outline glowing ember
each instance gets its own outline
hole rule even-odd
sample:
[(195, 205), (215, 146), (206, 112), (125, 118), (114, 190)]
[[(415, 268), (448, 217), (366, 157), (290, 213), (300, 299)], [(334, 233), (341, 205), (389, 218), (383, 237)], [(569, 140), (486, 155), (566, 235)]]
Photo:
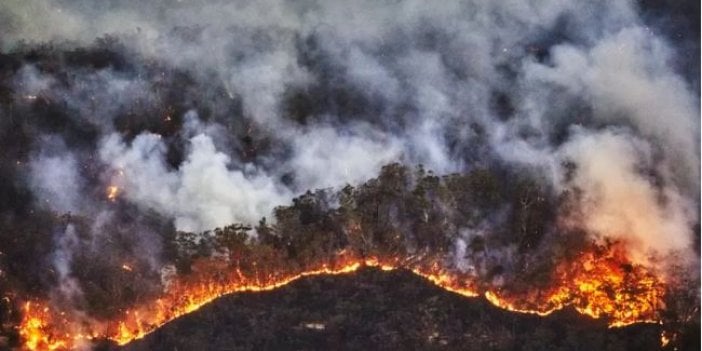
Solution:
[(666, 346), (670, 343), (670, 339), (666, 333), (664, 332), (662, 332), (661, 335), (661, 347), (665, 347)]
[(115, 201), (119, 193), (119, 188), (116, 186), (108, 186), (106, 191), (107, 199), (111, 201)]
[[(193, 311), (221, 296), (235, 292), (272, 290), (303, 277), (318, 275), (334, 275), (350, 273), (362, 267), (375, 267), (383, 270), (406, 269), (447, 290), (469, 297), (482, 295), (495, 306), (516, 312), (545, 315), (569, 305), (581, 313), (596, 318), (606, 318), (612, 328), (639, 322), (652, 322), (658, 320), (658, 313), (663, 307), (663, 283), (642, 267), (631, 265), (623, 255), (624, 251), (617, 246), (609, 246), (605, 249), (597, 249), (582, 254), (579, 259), (559, 266), (555, 272), (555, 284), (544, 292), (520, 294), (506, 291), (482, 290), (474, 280), (459, 272), (444, 269), (438, 261), (423, 261), (411, 263), (398, 258), (361, 258), (342, 252), (333, 259), (294, 273), (275, 267), (268, 269), (261, 267), (251, 270), (232, 268), (223, 269), (212, 262), (200, 262), (197, 274), (174, 280), (158, 300), (128, 310), (117, 320), (100, 322), (90, 321), (72, 321), (41, 303), (26, 303), (24, 318), (20, 328), (25, 350), (67, 350), (77, 344), (95, 339), (110, 339), (121, 345), (143, 337), (169, 321)], [(662, 342), (667, 343), (667, 335), (662, 335)], [(121, 267), (126, 270), (132, 269), (126, 264)]]

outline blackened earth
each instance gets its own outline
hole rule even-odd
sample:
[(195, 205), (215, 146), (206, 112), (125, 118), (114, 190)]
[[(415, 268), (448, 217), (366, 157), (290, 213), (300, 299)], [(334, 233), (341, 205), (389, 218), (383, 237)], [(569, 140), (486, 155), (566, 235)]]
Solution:
[[(384, 272), (377, 269), (368, 268), (352, 274), (336, 276), (321, 276), (305, 278), (273, 291), (254, 293), (241, 293), (223, 297), (190, 314), (169, 323), (144, 338), (120, 348), (104, 344), (97, 349), (131, 351), (154, 350), (427, 350), (660, 350), (661, 325), (641, 324), (620, 328), (608, 328), (605, 322), (584, 316), (569, 308), (543, 317), (505, 311), (480, 298), (468, 298), (446, 291), (407, 271)], [(699, 350), (699, 333), (685, 336), (680, 345), (681, 349)]]

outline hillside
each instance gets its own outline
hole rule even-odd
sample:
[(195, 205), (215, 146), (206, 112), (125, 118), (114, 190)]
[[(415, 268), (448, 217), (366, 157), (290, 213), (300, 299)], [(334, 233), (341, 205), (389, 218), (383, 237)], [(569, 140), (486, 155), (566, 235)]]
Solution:
[(407, 350), (411, 349), (438, 350), (660, 350), (660, 325), (637, 325), (616, 329), (608, 329), (605, 323), (582, 316), (572, 310), (561, 311), (545, 317), (515, 313), (498, 309), (482, 299), (468, 299), (443, 290), (406, 271), (385, 272), (369, 268), (350, 275), (312, 277), (299, 280), (274, 291), (259, 293), (243, 293), (223, 297), (195, 312), (173, 321), (144, 338), (120, 348), (108, 346), (103, 348), (126, 351), (153, 350), (328, 350), (333, 349), (364, 350)]

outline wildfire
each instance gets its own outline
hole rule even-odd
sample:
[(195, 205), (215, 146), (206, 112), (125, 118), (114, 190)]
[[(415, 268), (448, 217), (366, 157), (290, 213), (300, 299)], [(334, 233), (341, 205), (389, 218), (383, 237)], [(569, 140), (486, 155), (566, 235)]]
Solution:
[(610, 327), (621, 327), (640, 322), (657, 322), (658, 312), (664, 308), (663, 300), (664, 294), (663, 282), (657, 277), (643, 267), (631, 264), (626, 258), (625, 249), (622, 245), (612, 245), (605, 248), (596, 248), (591, 251), (581, 254), (577, 261), (561, 263), (556, 270), (556, 284), (550, 286), (548, 290), (498, 296), (496, 292), (488, 291), (484, 296), (495, 305), (511, 311), (536, 314), (544, 316), (569, 305), (573, 306), (578, 312), (595, 318), (608, 317)]
[(32, 350), (52, 350), (65, 349), (69, 346), (65, 340), (59, 336), (54, 335), (48, 328), (50, 327), (52, 320), (51, 312), (49, 307), (39, 305), (33, 306), (31, 302), (27, 302), (24, 307), (24, 319), (20, 327), (20, 334), (24, 341), (25, 348)]
[(95, 339), (110, 339), (121, 345), (143, 337), (169, 321), (193, 311), (223, 295), (239, 292), (254, 292), (272, 290), (307, 276), (344, 274), (353, 272), (363, 267), (374, 267), (384, 270), (407, 269), (440, 287), (467, 297), (483, 296), (494, 305), (511, 311), (545, 315), (569, 305), (581, 313), (596, 318), (606, 318), (612, 328), (639, 322), (655, 322), (662, 305), (663, 289), (662, 282), (642, 267), (630, 265), (617, 246), (603, 250), (583, 253), (579, 259), (559, 266), (555, 272), (555, 285), (545, 292), (522, 294), (481, 287), (475, 280), (457, 271), (444, 269), (439, 260), (416, 260), (412, 262), (398, 258), (362, 258), (344, 252), (331, 259), (293, 273), (279, 267), (269, 269), (253, 264), (254, 269), (244, 269), (228, 266), (225, 271), (213, 263), (203, 262), (199, 273), (173, 281), (161, 297), (152, 302), (127, 310), (121, 317), (108, 322), (82, 321), (70, 321), (59, 312), (50, 309), (47, 304), (27, 303), (24, 312), (24, 320), (19, 328), (26, 350), (67, 350), (82, 342), (89, 342)]

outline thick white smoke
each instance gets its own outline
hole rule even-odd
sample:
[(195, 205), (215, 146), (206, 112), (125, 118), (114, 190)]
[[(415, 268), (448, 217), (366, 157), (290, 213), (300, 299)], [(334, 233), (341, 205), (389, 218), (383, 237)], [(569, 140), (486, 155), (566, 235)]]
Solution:
[(227, 168), (230, 162), (229, 156), (217, 151), (211, 138), (203, 134), (199, 134), (191, 138), (187, 158), (177, 171), (168, 170), (163, 160), (165, 148), (158, 135), (150, 134), (140, 135), (127, 147), (117, 134), (113, 134), (103, 142), (100, 157), (119, 171), (113, 181), (116, 186), (124, 191), (124, 196), (129, 200), (141, 205), (158, 211), (175, 219), (176, 228), (185, 231), (201, 231), (238, 222), (255, 223), (262, 213), (269, 213), (274, 206), (289, 200), (290, 196), (284, 189), (279, 189), (271, 178), (264, 174), (260, 174), (253, 166), (249, 169), (231, 170)]
[(581, 208), (583, 212), (583, 224), (589, 232), (599, 237), (624, 240), (636, 261), (643, 263), (652, 263), (652, 259), (660, 259), (660, 254), (676, 253), (686, 255), (691, 246), (692, 238), (690, 231), (696, 220), (696, 210), (693, 201), (681, 195), (679, 190), (670, 179), (664, 179), (664, 186), (654, 186), (654, 180), (644, 171), (655, 167), (650, 144), (627, 133), (619, 131), (608, 131), (597, 133), (578, 131), (572, 140), (560, 150), (560, 157), (576, 163), (578, 169), (570, 185), (582, 191)]
[(82, 192), (82, 180), (78, 172), (79, 168), (78, 164), (74, 156), (68, 152), (55, 155), (40, 154), (31, 161), (30, 166), (30, 182), (37, 198), (42, 205), (53, 209), (62, 213), (71, 212), (78, 212), (84, 209), (81, 205), (83, 201), (80, 195)]
[(628, 122), (646, 137), (650, 138), (665, 154), (667, 160), (674, 163), (673, 171), (685, 190), (696, 193), (699, 189), (699, 156), (698, 152), (699, 138), (699, 101), (689, 91), (683, 79), (672, 72), (668, 64), (672, 59), (670, 50), (661, 39), (655, 36), (651, 31), (641, 27), (630, 27), (607, 36), (591, 47), (583, 49), (572, 45), (565, 45), (553, 48), (553, 65), (527, 64), (526, 73), (531, 81), (550, 83), (565, 90), (566, 94), (587, 100), (594, 109), (594, 117), (606, 123)]

